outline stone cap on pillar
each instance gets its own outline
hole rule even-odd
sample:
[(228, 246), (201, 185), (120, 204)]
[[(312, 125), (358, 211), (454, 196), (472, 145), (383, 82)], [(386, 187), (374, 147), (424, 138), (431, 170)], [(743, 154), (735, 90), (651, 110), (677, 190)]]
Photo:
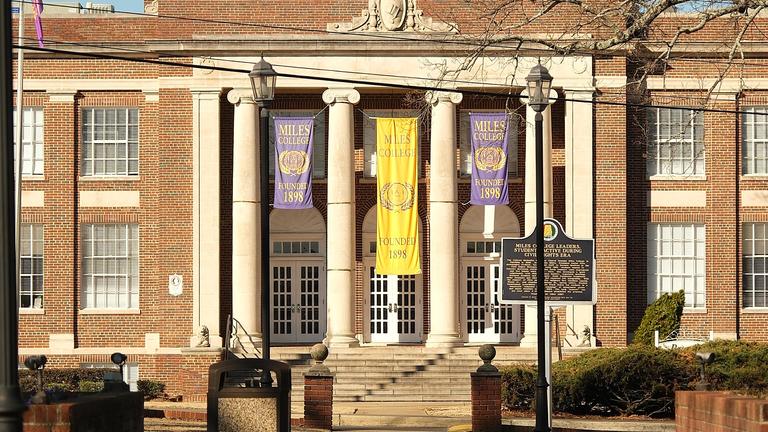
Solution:
[(357, 104), (360, 100), (360, 94), (355, 88), (329, 88), (323, 92), (322, 97), (323, 100), (326, 104), (343, 103)]
[(435, 105), (441, 102), (449, 102), (455, 105), (459, 104), (463, 99), (463, 94), (458, 92), (446, 91), (429, 91), (425, 93), (425, 97), (426, 101), (432, 105)]
[(253, 90), (250, 88), (234, 88), (227, 93), (227, 100), (234, 105), (241, 103), (251, 104), (255, 104), (253, 97)]
[(477, 370), (473, 375), (499, 375), (499, 370), (490, 362), (496, 357), (496, 351), (494, 346), (490, 344), (486, 344), (481, 346), (478, 350), (478, 356), (482, 359), (484, 364), (480, 366)]
[(312, 346), (310, 354), (315, 363), (304, 376), (317, 377), (333, 377), (333, 374), (327, 366), (323, 364), (329, 353), (328, 349), (323, 343), (319, 343)]

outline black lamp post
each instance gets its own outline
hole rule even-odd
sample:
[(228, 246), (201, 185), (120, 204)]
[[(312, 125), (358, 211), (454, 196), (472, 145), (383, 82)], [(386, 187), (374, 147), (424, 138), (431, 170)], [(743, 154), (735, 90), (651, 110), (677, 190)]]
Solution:
[(14, 229), (15, 224), (13, 158), (12, 83), (12, 36), (11, 1), (3, 2), (0, 20), (0, 42), (2, 53), (0, 61), (0, 75), (2, 79), (0, 86), (0, 144), (0, 206), (0, 432), (14, 432), (22, 430), (22, 413), (25, 407), (21, 400), (18, 384), (18, 319)]
[[(259, 62), (255, 64), (249, 74), (255, 103), (260, 107), (260, 166), (261, 226), (261, 289), (262, 355), (262, 359), (270, 359), (270, 273), (270, 235), (268, 191), (269, 181), (268, 169), (269, 153), (269, 125), (268, 110), (274, 98), (275, 84), (277, 74), (270, 63), (266, 62), (262, 57)], [(262, 384), (271, 383), (271, 377), (266, 374), (262, 377)]]
[(528, 86), (528, 104), (535, 112), (536, 168), (536, 226), (537, 290), (536, 302), (537, 308), (537, 327), (538, 371), (536, 401), (536, 415), (535, 432), (549, 432), (548, 405), (547, 389), (549, 385), (545, 373), (546, 354), (545, 339), (545, 308), (544, 235), (543, 224), (544, 220), (543, 161), (543, 117), (541, 113), (548, 107), (552, 77), (546, 68), (539, 63), (532, 68), (526, 79)]

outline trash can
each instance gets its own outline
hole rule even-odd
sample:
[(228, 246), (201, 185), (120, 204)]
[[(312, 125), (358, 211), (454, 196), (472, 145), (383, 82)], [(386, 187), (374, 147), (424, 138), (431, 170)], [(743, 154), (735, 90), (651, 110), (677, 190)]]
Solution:
[[(208, 415), (207, 432), (290, 432), (290, 410), (291, 370), (288, 364), (272, 360), (246, 358), (242, 359), (225, 360), (211, 365), (209, 369), (209, 380), (207, 398)], [(265, 382), (264, 377), (270, 378)]]

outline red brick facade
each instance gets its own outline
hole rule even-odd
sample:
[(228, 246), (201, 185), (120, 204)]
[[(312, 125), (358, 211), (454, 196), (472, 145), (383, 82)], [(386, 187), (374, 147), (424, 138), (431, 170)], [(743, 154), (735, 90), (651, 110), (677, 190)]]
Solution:
[[(169, 393), (201, 394), (201, 388), (181, 388), (195, 376), (203, 378), (208, 365), (220, 357), (217, 353), (183, 354), (193, 332), (193, 187), (193, 83), (205, 80), (204, 72), (184, 68), (28, 53), (24, 78), (31, 83), (24, 97), (26, 107), (42, 107), (45, 121), (45, 174), (40, 178), (24, 178), (23, 191), (45, 193), (44, 207), (23, 207), (22, 222), (44, 224), (44, 311), (21, 312), (19, 345), (23, 352), (49, 351), (50, 366), (107, 361), (107, 350), (124, 350), (140, 367), (140, 377), (166, 381)], [(768, 341), (767, 311), (742, 309), (742, 223), (768, 221), (768, 207), (740, 204), (744, 191), (768, 191), (768, 176), (742, 176), (742, 118), (735, 113), (705, 113), (706, 172), (703, 179), (649, 180), (646, 174), (645, 110), (633, 106), (595, 104), (593, 108), (593, 226), (597, 265), (598, 297), (591, 330), (600, 345), (624, 346), (639, 323), (647, 302), (648, 223), (683, 222), (706, 225), (706, 308), (684, 313), (683, 326), (690, 333)], [(244, 6), (243, 2), (159, 0), (159, 14), (241, 22), (247, 25), (151, 17), (51, 17), (44, 20), (47, 39), (85, 43), (107, 40), (134, 44), (153, 58), (188, 64), (204, 56), (286, 55), (293, 33), (324, 43), (330, 36), (322, 33), (327, 23), (346, 22), (359, 15), (367, 1), (329, 1), (324, 7), (311, 0), (293, 1), (289, 11), (269, 3), (270, 7)], [(130, 223), (139, 225), (139, 307), (134, 311), (91, 313), (83, 308), (81, 226), (93, 223)], [(127, 107), (139, 109), (139, 176), (123, 178), (90, 178), (82, 175), (82, 109), (89, 107)], [(355, 186), (356, 202), (355, 333), (366, 332), (363, 220), (376, 203), (375, 180), (363, 177), (363, 110), (423, 109), (423, 96), (404, 90), (365, 88), (354, 115)], [(220, 230), (219, 325), (223, 336), (227, 315), (232, 314), (232, 168), (234, 108), (225, 98), (234, 81), (223, 80), (212, 86), (220, 90)], [(612, 56), (589, 57), (597, 100), (620, 102), (643, 100), (665, 105), (691, 105), (703, 92), (609, 84), (636, 76), (634, 61), (619, 52)], [(419, 215), (422, 221), (422, 342), (430, 332), (429, 203), (430, 122), (428, 111), (422, 111), (420, 129)], [(565, 104), (560, 100), (552, 108), (553, 216), (566, 226)], [(509, 181), (510, 207), (523, 227), (525, 220), (525, 121), (518, 122), (518, 175)], [(465, 2), (423, 0), (418, 3), (428, 16), (445, 19), (471, 31), (476, 18)], [(279, 89), (274, 109), (323, 110), (322, 88)], [(140, 194), (139, 207), (80, 207), (83, 191), (126, 191)], [(657, 191), (705, 191), (705, 206), (651, 207), (648, 194)], [(456, 110), (507, 108), (525, 117), (520, 100), (466, 95)], [(759, 89), (737, 92), (710, 107), (734, 111), (768, 103), (768, 96)], [(714, 77), (717, 65), (682, 60), (669, 67), (668, 76), (675, 79)], [(535, 33), (569, 22), (566, 9), (527, 28)], [(326, 219), (326, 181), (318, 178), (313, 184), (314, 205)], [(469, 209), (469, 181), (458, 179), (458, 220)], [(228, 50), (200, 42), (206, 39), (248, 40), (247, 47)], [(179, 296), (168, 296), (168, 275), (172, 274), (184, 275), (185, 291)], [(749, 59), (758, 66), (743, 69), (745, 78), (762, 78), (768, 69), (764, 59)], [(50, 335), (73, 335), (73, 345), (64, 349), (48, 346)], [(62, 93), (55, 85), (63, 80), (82, 83), (82, 87)], [(700, 38), (717, 38), (719, 22), (707, 28)], [(265, 23), (315, 30), (310, 35), (287, 28), (263, 27)], [(149, 346), (147, 334), (159, 334), (159, 347)], [(177, 40), (190, 40), (201, 45), (186, 50)], [(317, 51), (303, 56), (326, 56)], [(117, 48), (109, 53), (126, 56)], [(31, 21), (25, 26), (32, 38)], [(400, 45), (396, 50), (413, 55)]]

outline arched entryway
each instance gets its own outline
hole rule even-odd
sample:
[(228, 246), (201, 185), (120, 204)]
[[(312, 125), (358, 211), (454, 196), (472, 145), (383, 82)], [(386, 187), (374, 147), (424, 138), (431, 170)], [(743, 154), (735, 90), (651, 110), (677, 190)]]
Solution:
[(481, 206), (472, 206), (464, 213), (460, 225), (460, 273), (462, 324), (466, 342), (473, 343), (518, 343), (521, 337), (520, 330), (521, 306), (501, 306), (496, 297), (500, 289), (501, 277), (500, 259), (501, 253), (501, 238), (506, 237), (520, 237), (520, 225), (517, 217), (510, 207), (495, 206), (493, 235), (484, 235), (485, 209)]
[[(363, 250), (364, 294), (364, 341), (372, 343), (414, 343), (421, 342), (423, 338), (423, 297), (422, 293), (423, 279), (422, 274), (414, 275), (380, 275), (375, 272), (376, 236), (376, 209), (374, 206), (365, 216), (362, 229)], [(423, 233), (421, 219), (419, 221), (419, 231)]]
[(270, 250), (271, 274), (270, 322), (273, 342), (281, 344), (320, 342), (324, 337), (326, 330), (325, 229), (324, 219), (316, 208), (299, 210), (289, 210), (275, 209), (270, 214), (271, 245)]

